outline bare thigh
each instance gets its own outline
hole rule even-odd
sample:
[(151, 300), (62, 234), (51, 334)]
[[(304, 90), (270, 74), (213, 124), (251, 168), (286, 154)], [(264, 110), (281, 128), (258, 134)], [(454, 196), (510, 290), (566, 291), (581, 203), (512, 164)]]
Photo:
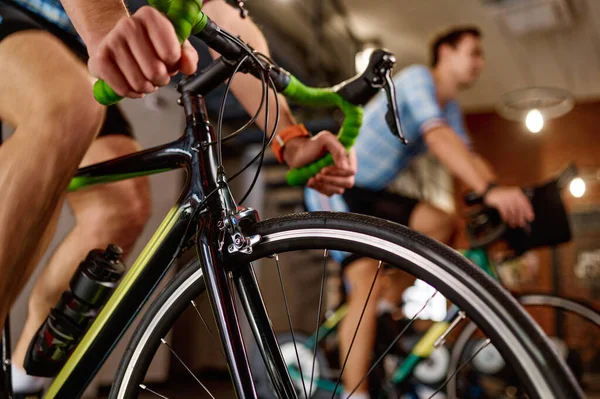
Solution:
[(431, 204), (424, 202), (420, 202), (414, 209), (409, 220), (409, 227), (441, 242), (448, 244), (451, 240), (457, 226), (457, 219), (455, 215), (447, 213)]

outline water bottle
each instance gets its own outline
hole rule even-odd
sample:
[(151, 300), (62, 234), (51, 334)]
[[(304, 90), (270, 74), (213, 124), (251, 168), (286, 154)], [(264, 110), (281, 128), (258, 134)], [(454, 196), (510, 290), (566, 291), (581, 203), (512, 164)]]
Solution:
[(70, 281), (70, 290), (64, 292), (58, 303), (50, 312), (49, 316), (39, 329), (30, 344), (24, 364), (25, 369), (29, 375), (48, 377), (53, 377), (58, 373), (102, 308), (114, 290), (125, 271), (125, 265), (121, 262), (122, 249), (115, 245), (111, 244), (105, 250), (97, 249), (91, 250)]

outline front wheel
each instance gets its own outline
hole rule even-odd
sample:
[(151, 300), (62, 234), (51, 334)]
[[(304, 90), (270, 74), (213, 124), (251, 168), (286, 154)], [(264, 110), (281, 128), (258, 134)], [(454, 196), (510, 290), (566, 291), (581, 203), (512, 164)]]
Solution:
[[(441, 244), (400, 225), (374, 218), (355, 214), (319, 212), (299, 214), (263, 221), (253, 226), (251, 233), (260, 235), (262, 239), (251, 254), (243, 256), (242, 263), (251, 265), (261, 259), (261, 268), (310, 267), (308, 261), (297, 262), (291, 253), (302, 253), (302, 259), (319, 259), (313, 266), (326, 271), (334, 251), (342, 251), (361, 257), (371, 258), (409, 273), (432, 286), (440, 294), (463, 310), (485, 332), (507, 361), (518, 372), (530, 398), (582, 398), (582, 393), (565, 365), (552, 349), (549, 342), (515, 300), (497, 283), (456, 252)], [(110, 398), (128, 398), (137, 397), (141, 389), (150, 390), (151, 386), (144, 384), (144, 378), (155, 353), (166, 342), (162, 340), (185, 310), (193, 305), (192, 301), (205, 291), (202, 274), (197, 262), (193, 262), (174, 278), (149, 308), (131, 341), (119, 368), (110, 394)], [(299, 398), (312, 391), (306, 382), (298, 393)], [(206, 389), (201, 377), (194, 375), (200, 393)], [(301, 370), (300, 375), (314, 377), (312, 370)], [(278, 370), (281, 378), (289, 378), (286, 370)], [(283, 279), (269, 283), (280, 283), (285, 293)], [(319, 285), (304, 288), (319, 290)], [(321, 283), (321, 296), (323, 292), (324, 274)], [(354, 387), (343, 387), (349, 393)], [(221, 397), (232, 397), (230, 393)]]

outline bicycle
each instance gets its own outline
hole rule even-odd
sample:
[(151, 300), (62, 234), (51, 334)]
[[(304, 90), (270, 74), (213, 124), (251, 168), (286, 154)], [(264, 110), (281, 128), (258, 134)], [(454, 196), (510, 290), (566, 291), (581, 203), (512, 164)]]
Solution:
[[(473, 343), (477, 328), (471, 321), (461, 328), (450, 350), (444, 345), (447, 337), (465, 317), (456, 307), (452, 307), (444, 321), (435, 323), (422, 333), (410, 328), (416, 314), (410, 321), (389, 310), (379, 315), (377, 342), (374, 351), (374, 364), (371, 368), (372, 378), (369, 384), (376, 385), (378, 397), (394, 398), (400, 389), (413, 389), (413, 382), (434, 388), (425, 397), (447, 385), (446, 393), (449, 398), (467, 398), (467, 393), (458, 394), (457, 373), (467, 366), (481, 374), (493, 376), (506, 369), (503, 359), (493, 346), (480, 337)], [(316, 351), (318, 377), (314, 384), (316, 388), (311, 397), (316, 398), (332, 397), (341, 393), (340, 387), (333, 381), (339, 372), (334, 369), (338, 359), (336, 339), (332, 337), (348, 311), (343, 302), (330, 312), (313, 335), (298, 331), (280, 334), (278, 338), (284, 352), (292, 350), (294, 344), (300, 344), (300, 359), (310, 359), (312, 352)], [(463, 255), (488, 274), (499, 280), (495, 264), (490, 258), (487, 248), (504, 238), (508, 228), (502, 221), (496, 210), (484, 206), (467, 214), (467, 235), (472, 248), (461, 251)], [(556, 311), (566, 312), (590, 323), (596, 334), (600, 332), (600, 313), (592, 304), (560, 296), (540, 293), (517, 295), (517, 300), (525, 307), (549, 307)], [(550, 181), (535, 188), (523, 188), (531, 197), (537, 189), (537, 199), (543, 198), (547, 188), (555, 184), (559, 190), (568, 184), (576, 174), (575, 165), (569, 165)], [(259, 372), (255, 377), (264, 397), (272, 397), (269, 381)], [(298, 381), (302, 378), (298, 365), (300, 361), (287, 355), (288, 367), (293, 378)], [(480, 203), (480, 198), (469, 194), (464, 198), (471, 206)], [(568, 353), (577, 358), (576, 349), (570, 348), (566, 353), (563, 347), (562, 356), (566, 358)], [(563, 233), (554, 241), (561, 242), (570, 240), (569, 234)], [(577, 378), (580, 383), (582, 370), (578, 370)], [(564, 341), (557, 340), (555, 344), (565, 346)], [(524, 248), (518, 248), (517, 254), (524, 253)], [(580, 364), (570, 365), (571, 368), (580, 368)], [(508, 384), (509, 376), (501, 375)], [(483, 390), (478, 390), (476, 394), (483, 395)], [(558, 192), (552, 189), (550, 196)], [(251, 359), (257, 364), (258, 357)]]
[[(326, 267), (328, 250), (344, 250), (373, 258), (408, 271), (434, 286), (468, 313), (489, 335), (515, 368), (522, 371), (524, 383), (533, 397), (544, 398), (582, 397), (581, 390), (563, 362), (553, 351), (532, 320), (499, 285), (449, 248), (396, 224), (360, 215), (327, 213), (301, 213), (259, 222), (255, 210), (239, 208), (230, 191), (222, 162), (221, 143), (229, 138), (221, 136), (223, 101), (215, 133), (208, 120), (203, 103), (204, 95), (239, 72), (252, 73), (262, 81), (263, 103), (268, 112), (268, 90), (280, 92), (292, 101), (312, 106), (338, 106), (346, 116), (338, 137), (347, 148), (351, 147), (361, 124), (361, 107), (384, 86), (390, 103), (387, 121), (393, 133), (403, 139), (390, 78), (394, 59), (389, 52), (379, 51), (374, 54), (366, 71), (356, 78), (329, 89), (309, 88), (212, 22), (201, 10), (201, 1), (155, 1), (150, 2), (169, 17), (182, 40), (192, 33), (222, 55), (208, 67), (179, 84), (180, 100), (186, 119), (186, 128), (181, 138), (173, 142), (79, 170), (68, 189), (74, 190), (91, 185), (183, 168), (187, 173), (186, 183), (180, 197), (62, 368), (45, 394), (45, 398), (78, 398), (171, 265), (188, 249), (197, 251), (197, 258), (184, 267), (167, 285), (146, 311), (125, 352), (111, 388), (110, 398), (132, 398), (142, 391), (161, 396), (144, 383), (144, 376), (155, 352), (162, 346), (170, 347), (164, 338), (182, 312), (195, 306), (194, 299), (207, 292), (234, 388), (238, 397), (255, 399), (256, 395), (233, 294), (236, 290), (278, 397), (297, 398), (299, 391), (290, 376), (269, 321), (253, 268), (253, 262), (262, 259), (279, 264), (288, 252), (314, 249), (322, 253)], [(288, 173), (290, 184), (302, 184), (322, 167), (332, 163), (330, 155), (312, 165)], [(119, 100), (104, 84), (95, 85), (95, 94), (102, 100)], [(261, 160), (271, 139), (264, 135), (262, 149), (254, 160)], [(199, 390), (206, 390), (199, 379), (188, 369), (198, 383)], [(256, 120), (255, 115), (245, 127)]]

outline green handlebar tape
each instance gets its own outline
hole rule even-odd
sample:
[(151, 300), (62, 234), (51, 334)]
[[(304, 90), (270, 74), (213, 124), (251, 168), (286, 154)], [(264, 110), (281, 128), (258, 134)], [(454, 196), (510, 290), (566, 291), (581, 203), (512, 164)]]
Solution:
[(168, 12), (170, 5), (171, 4), (173, 0), (148, 0), (148, 4), (162, 13), (166, 14)]
[(93, 87), (93, 94), (96, 100), (101, 104), (107, 106), (115, 104), (124, 98), (119, 95), (103, 80), (99, 79), (95, 83)]
[[(149, 0), (148, 3), (159, 11), (165, 14), (172, 23), (180, 43), (182, 43), (192, 34), (199, 33), (206, 25), (208, 21), (207, 16), (201, 11), (203, 2), (200, 0)], [(111, 105), (120, 101), (123, 97), (119, 96), (111, 87), (102, 80), (98, 80), (94, 85), (93, 92), (94, 96), (99, 103), (103, 105)]]
[(169, 8), (166, 14), (168, 18), (172, 23), (174, 27), (180, 43), (183, 43), (192, 33), (193, 29), (203, 17), (205, 15), (201, 12), (202, 4), (202, 0), (172, 0)]
[[(362, 124), (363, 109), (348, 102), (330, 88), (312, 88), (306, 86), (293, 76), (290, 76), (290, 81), (283, 93), (286, 98), (297, 104), (320, 107), (335, 106), (342, 110), (345, 116), (344, 121), (338, 135), (338, 139), (347, 150), (351, 149), (355, 142)], [(312, 177), (318, 174), (321, 169), (334, 164), (331, 154), (327, 154), (326, 156), (304, 167), (290, 170), (286, 176), (288, 184), (293, 186), (304, 185)]]

